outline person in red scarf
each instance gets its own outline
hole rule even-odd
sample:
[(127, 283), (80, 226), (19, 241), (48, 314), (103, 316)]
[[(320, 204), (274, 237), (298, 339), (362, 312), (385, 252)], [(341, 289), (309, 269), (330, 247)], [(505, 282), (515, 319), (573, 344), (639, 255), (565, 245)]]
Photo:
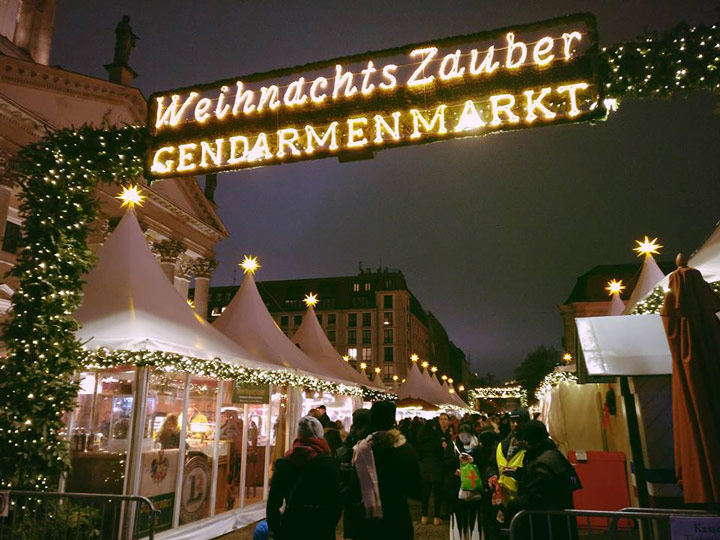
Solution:
[[(323, 427), (316, 417), (306, 416), (300, 419), (298, 426), (298, 437), (284, 457), (276, 460), (266, 511), (268, 527), (274, 540), (336, 540), (335, 531), (342, 510), (339, 482), (339, 475), (334, 462), (330, 455), (330, 449), (323, 437)], [(281, 512), (284, 504), (286, 508)]]

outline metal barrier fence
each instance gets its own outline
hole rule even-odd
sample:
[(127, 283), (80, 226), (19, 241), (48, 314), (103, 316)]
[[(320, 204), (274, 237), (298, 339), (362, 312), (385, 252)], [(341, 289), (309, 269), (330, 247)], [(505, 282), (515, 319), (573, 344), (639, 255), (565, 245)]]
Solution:
[(143, 538), (153, 540), (156, 518), (159, 512), (148, 498), (139, 496), (132, 496), (97, 494), (20, 491), (10, 491), (6, 509), (0, 516), (0, 540), (63, 540), (67, 539), (128, 540)]
[(524, 510), (515, 515), (510, 524), (509, 535), (510, 540), (657, 540), (671, 540), (671, 517), (703, 517), (720, 518), (720, 516), (694, 510), (672, 509), (626, 508), (619, 511), (568, 510), (548, 511), (530, 511)]

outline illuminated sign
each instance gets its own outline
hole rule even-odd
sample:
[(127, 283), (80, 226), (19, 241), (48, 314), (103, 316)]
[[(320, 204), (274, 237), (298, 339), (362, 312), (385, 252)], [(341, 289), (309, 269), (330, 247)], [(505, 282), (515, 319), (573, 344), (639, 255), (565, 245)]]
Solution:
[(202, 174), (334, 156), (347, 160), (367, 158), (380, 149), (466, 137), (474, 137), (502, 131), (604, 118), (606, 113), (597, 76), (597, 41), (594, 17), (586, 13), (543, 22), (367, 53), (154, 94), (150, 97), (148, 122), (152, 134), (146, 164), (147, 178), (154, 179)]

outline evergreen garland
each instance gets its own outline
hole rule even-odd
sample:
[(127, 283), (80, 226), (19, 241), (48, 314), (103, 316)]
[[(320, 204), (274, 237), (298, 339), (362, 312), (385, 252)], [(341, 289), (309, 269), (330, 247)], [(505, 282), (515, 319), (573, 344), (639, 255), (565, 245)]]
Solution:
[(685, 96), (697, 90), (704, 90), (720, 94), (720, 24), (692, 26), (682, 23), (661, 34), (654, 32), (639, 37), (635, 40), (622, 43), (603, 49), (601, 54), (600, 73), (606, 95), (617, 99), (625, 97), (648, 98), (668, 98), (675, 95)]
[(98, 129), (86, 125), (78, 129), (66, 129), (50, 132), (43, 139), (20, 150), (13, 165), (13, 173), (19, 187), (22, 201), (20, 208), (24, 223), (17, 264), (9, 273), (20, 281), (12, 299), (13, 307), (3, 329), (8, 356), (0, 366), (0, 487), (19, 489), (45, 489), (56, 486), (60, 473), (69, 467), (68, 444), (63, 437), (65, 412), (72, 409), (77, 397), (78, 383), (72, 377), (81, 365), (82, 347), (73, 334), (79, 327), (72, 314), (82, 301), (82, 277), (93, 267), (94, 257), (86, 241), (100, 207), (92, 194), (98, 182), (118, 183), (135, 180), (142, 175), (144, 140), (144, 129), (133, 127)]

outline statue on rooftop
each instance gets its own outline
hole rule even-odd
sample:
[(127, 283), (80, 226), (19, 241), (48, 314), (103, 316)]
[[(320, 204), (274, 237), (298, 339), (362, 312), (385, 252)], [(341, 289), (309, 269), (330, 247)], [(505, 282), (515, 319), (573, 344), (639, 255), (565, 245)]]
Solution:
[(130, 17), (125, 15), (115, 29), (116, 39), (113, 64), (121, 66), (128, 66), (131, 49), (134, 48), (139, 37), (134, 34), (130, 25)]

